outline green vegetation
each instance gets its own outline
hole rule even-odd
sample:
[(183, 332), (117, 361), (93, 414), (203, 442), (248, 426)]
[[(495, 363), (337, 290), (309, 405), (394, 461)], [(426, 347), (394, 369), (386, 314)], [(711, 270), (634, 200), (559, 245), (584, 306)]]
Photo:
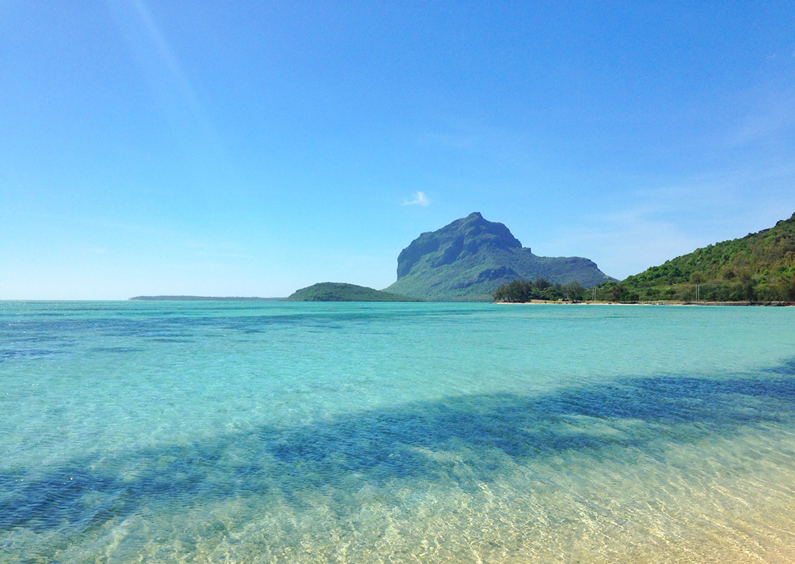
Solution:
[(285, 301), (312, 301), (335, 302), (388, 302), (423, 301), (417, 299), (351, 284), (326, 282), (316, 284), (299, 290), (288, 297)]
[(565, 285), (559, 284), (553, 284), (542, 278), (537, 278), (535, 282), (516, 280), (498, 287), (493, 294), (494, 301), (519, 303), (528, 302), (532, 300), (545, 300), (552, 301), (567, 300), (573, 302), (581, 301), (589, 296), (590, 292), (584, 288), (576, 281), (571, 282)]
[(625, 302), (650, 301), (704, 301), (727, 302), (752, 301), (795, 301), (795, 214), (788, 219), (780, 221), (772, 228), (749, 234), (743, 238), (726, 241), (698, 249), (689, 254), (678, 257), (626, 279), (619, 284), (609, 282), (599, 285), (592, 292), (596, 299)]
[(491, 301), (492, 293), (500, 286), (514, 280), (544, 278), (552, 284), (565, 284), (575, 281), (588, 287), (610, 280), (591, 260), (579, 257), (557, 258), (535, 256), (529, 248), (524, 248), (505, 225), (485, 220), (479, 213), (475, 212), (436, 231), (422, 234), (400, 253), (398, 258), (397, 281), (385, 290), (409, 296), (433, 300)]

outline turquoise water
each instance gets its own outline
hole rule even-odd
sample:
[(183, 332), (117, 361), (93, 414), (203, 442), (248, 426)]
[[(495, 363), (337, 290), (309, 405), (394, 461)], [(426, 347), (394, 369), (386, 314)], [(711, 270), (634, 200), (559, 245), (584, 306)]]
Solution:
[(332, 304), (249, 302), (0, 302), (0, 562), (795, 562), (795, 308), (560, 306), (505, 306), (486, 304)]

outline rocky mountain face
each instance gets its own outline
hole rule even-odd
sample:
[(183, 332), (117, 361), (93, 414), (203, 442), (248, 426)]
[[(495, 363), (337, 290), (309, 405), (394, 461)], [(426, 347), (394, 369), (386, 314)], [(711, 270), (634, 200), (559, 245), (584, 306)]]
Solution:
[(419, 298), (437, 300), (457, 299), (464, 300), (486, 300), (498, 286), (516, 279), (532, 280), (543, 277), (553, 283), (566, 283), (577, 280), (585, 288), (610, 280), (591, 260), (579, 257), (557, 258), (535, 256), (529, 248), (524, 248), (505, 225), (484, 219), (480, 213), (475, 212), (434, 232), (423, 233), (401, 252), (398, 258), (397, 281), (388, 287), (386, 291)]

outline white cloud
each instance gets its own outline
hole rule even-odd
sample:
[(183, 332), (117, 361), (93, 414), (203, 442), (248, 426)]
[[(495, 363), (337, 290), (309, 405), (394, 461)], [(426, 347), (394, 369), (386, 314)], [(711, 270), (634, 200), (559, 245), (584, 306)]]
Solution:
[(415, 205), (426, 206), (430, 204), (430, 201), (424, 193), (420, 191), (418, 191), (413, 194), (413, 200), (404, 200), (403, 205)]

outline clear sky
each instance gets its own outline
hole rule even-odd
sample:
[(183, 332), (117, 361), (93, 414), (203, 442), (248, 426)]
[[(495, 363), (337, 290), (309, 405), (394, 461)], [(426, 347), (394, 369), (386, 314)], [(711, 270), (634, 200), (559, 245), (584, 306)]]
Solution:
[(69, 2), (0, 1), (0, 299), (121, 299), (140, 294), (173, 294), (282, 296), (317, 281), (343, 281), (381, 288), (395, 281), (396, 255), (416, 237), (475, 211), (506, 226), (537, 255), (590, 257), (608, 274), (619, 279), (704, 245), (768, 227), (795, 212), (795, 3), (789, 2), (190, 2), (131, 0)]

